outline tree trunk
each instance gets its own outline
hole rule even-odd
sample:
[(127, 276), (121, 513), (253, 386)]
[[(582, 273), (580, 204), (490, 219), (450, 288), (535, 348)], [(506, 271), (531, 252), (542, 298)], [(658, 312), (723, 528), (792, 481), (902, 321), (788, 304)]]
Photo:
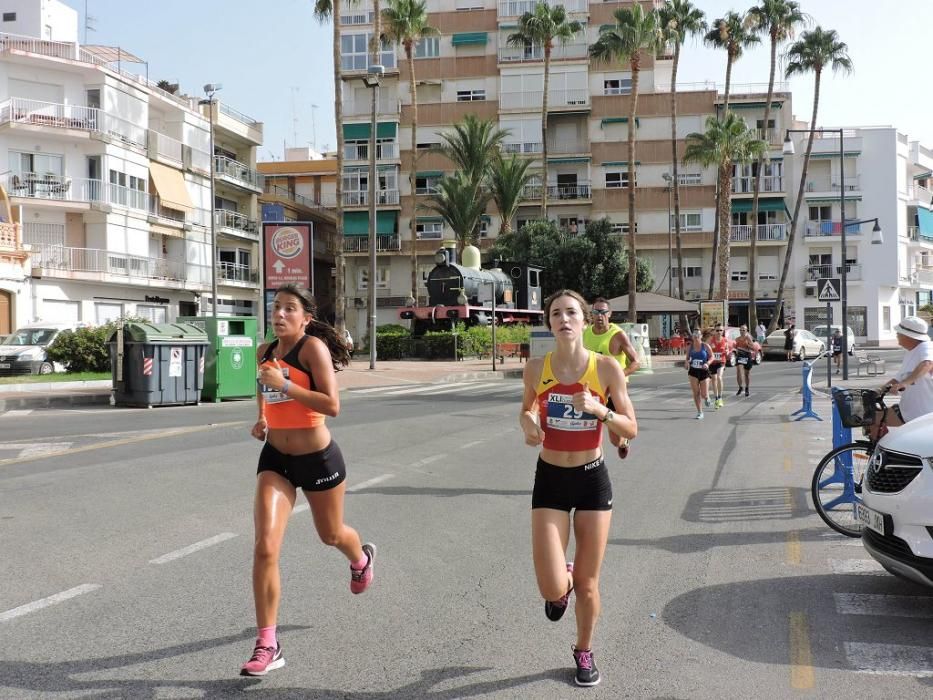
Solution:
[(640, 69), (639, 58), (637, 52), (631, 59), (632, 87), (632, 97), (628, 120), (628, 205), (629, 245), (628, 256), (629, 278), (628, 291), (629, 295), (628, 306), (628, 322), (637, 322), (637, 295), (636, 221), (635, 173), (636, 149), (635, 144), (637, 101), (639, 89), (639, 75)]
[[(726, 314), (728, 318), (728, 307), (730, 272), (730, 258), (729, 221), (730, 215), (728, 194), (724, 199), (726, 205), (721, 207), (719, 233), (719, 273), (720, 277), (719, 286), (719, 297), (727, 302)], [(730, 192), (732, 177), (732, 161), (720, 165), (720, 191), (726, 193)]]
[[(752, 221), (752, 234), (750, 243), (749, 262), (749, 314), (748, 325), (750, 330), (758, 327), (758, 321), (756, 304), (757, 290), (757, 231), (761, 180), (764, 160), (764, 153), (757, 160), (757, 168), (755, 176), (751, 217)], [(776, 60), (777, 38), (772, 34), (771, 43), (769, 83), (763, 122), (768, 150), (770, 150), (771, 138), (768, 126), (773, 96), (774, 81), (776, 69)]]
[[(729, 193), (724, 193), (718, 185), (720, 181), (717, 177), (716, 210), (716, 218), (713, 242), (712, 262), (710, 272), (708, 298), (712, 299), (715, 281), (716, 265), (720, 239), (722, 234), (722, 200), (725, 195), (727, 206), (730, 204)], [(728, 112), (733, 60), (733, 53), (727, 49), (727, 64), (724, 93), (723, 109), (719, 119), (724, 118)], [(730, 217), (726, 217), (727, 225)], [(719, 284), (722, 285), (722, 279)]]
[(819, 102), (821, 75), (821, 69), (818, 68), (815, 73), (814, 101), (810, 128), (804, 160), (802, 168), (799, 189), (791, 224), (791, 228), (788, 238), (788, 242), (775, 302), (775, 313), (769, 325), (769, 333), (775, 331), (782, 306), (784, 290), (796, 236), (796, 229), (800, 208), (804, 198), (807, 172), (815, 134)]
[(418, 118), (417, 93), (413, 53), (412, 40), (408, 39), (404, 45), (410, 73), (410, 86), (411, 112), (412, 118), (411, 131), (410, 189), (412, 205), (410, 223), (411, 251), (411, 294), (417, 307), (418, 293), (417, 238), (417, 209), (416, 186), (416, 173), (418, 156), (417, 147), (417, 128)]
[(682, 232), (680, 218), (680, 202), (677, 143), (677, 95), (676, 84), (681, 48), (681, 44), (679, 40), (675, 46), (672, 72), (671, 99), (671, 132), (672, 154), (672, 180), (674, 207), (674, 218), (678, 271), (678, 278), (677, 282), (679, 298), (684, 301), (684, 272), (682, 238)]
[(335, 114), (337, 137), (337, 170), (335, 182), (336, 201), (335, 226), (336, 247), (334, 252), (335, 268), (335, 323), (338, 333), (342, 333), (345, 327), (346, 298), (345, 289), (345, 259), (343, 251), (344, 238), (343, 205), (343, 191), (342, 182), (344, 155), (344, 138), (342, 128), (342, 72), (340, 46), (340, 15), (339, 6), (334, 5), (332, 11), (335, 102)]
[(548, 96), (550, 72), (551, 42), (547, 41), (544, 45), (544, 75), (543, 90), (542, 113), (542, 147), (543, 151), (542, 170), (542, 182), (543, 180), (541, 211), (541, 218), (547, 221), (548, 181), (548, 130), (547, 126), (548, 118)]
[(727, 66), (724, 90), (724, 95), (722, 117), (725, 117), (729, 108), (729, 104), (731, 81), (731, 74), (734, 61), (734, 57), (732, 51), (727, 51)]

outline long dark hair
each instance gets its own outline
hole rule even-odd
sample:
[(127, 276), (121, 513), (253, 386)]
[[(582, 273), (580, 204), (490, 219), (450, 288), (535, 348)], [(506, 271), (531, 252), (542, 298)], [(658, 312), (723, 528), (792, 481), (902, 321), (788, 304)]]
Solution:
[(326, 344), (330, 352), (333, 366), (335, 371), (339, 371), (350, 363), (350, 355), (344, 339), (338, 336), (335, 328), (326, 322), (317, 319), (317, 304), (312, 294), (308, 290), (291, 283), (280, 286), (275, 290), (275, 294), (286, 293), (294, 296), (299, 299), (304, 310), (312, 316), (305, 330), (306, 334), (320, 339)]

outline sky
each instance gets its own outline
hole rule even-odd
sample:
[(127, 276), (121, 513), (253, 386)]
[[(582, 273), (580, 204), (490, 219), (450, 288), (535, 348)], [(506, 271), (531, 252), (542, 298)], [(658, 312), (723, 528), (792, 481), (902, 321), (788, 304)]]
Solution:
[[(204, 83), (222, 83), (218, 99), (264, 123), (264, 143), (258, 154), (259, 160), (282, 159), (283, 147), (317, 145), (319, 151), (336, 145), (333, 105), (332, 28), (314, 20), (311, 0), (266, 0), (260, 3), (231, 0), (86, 0), (94, 31), (87, 32), (87, 44), (118, 45), (147, 61), (150, 79), (179, 82), (184, 93), (201, 96)], [(933, 94), (929, 66), (929, 28), (933, 22), (933, 0), (801, 0), (801, 9), (813, 18), (812, 25), (837, 31), (855, 65), (852, 75), (823, 75), (818, 120), (821, 126), (892, 126), (933, 149)], [(678, 83), (725, 80), (725, 53), (705, 48), (699, 40), (688, 40), (682, 55)], [(759, 47), (748, 51), (733, 67), (733, 83), (768, 83), (769, 55), (767, 40)], [(810, 121), (814, 82), (810, 76), (791, 81), (795, 117)], [(742, 4), (720, 0), (693, 0), (712, 20), (730, 10), (742, 11), (755, 3)], [(65, 0), (79, 12), (79, 23), (83, 26), (85, 0)]]

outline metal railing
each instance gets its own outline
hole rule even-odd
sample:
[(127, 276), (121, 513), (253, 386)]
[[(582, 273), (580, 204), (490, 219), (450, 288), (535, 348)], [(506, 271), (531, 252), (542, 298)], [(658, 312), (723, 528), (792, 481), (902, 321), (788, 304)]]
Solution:
[(33, 265), (44, 270), (59, 270), (77, 272), (91, 272), (111, 274), (137, 278), (156, 279), (179, 281), (195, 281), (202, 284), (204, 279), (203, 271), (196, 268), (209, 269), (205, 266), (194, 266), (181, 259), (160, 258), (139, 256), (99, 249), (54, 246), (39, 246), (33, 253)]
[(250, 237), (254, 237), (258, 236), (258, 222), (238, 212), (221, 209), (214, 210), (214, 218), (215, 226), (225, 228), (232, 229), (250, 235)]
[(730, 241), (735, 242), (750, 242), (753, 228), (757, 228), (756, 237), (758, 241), (781, 241), (786, 240), (786, 224), (781, 223), (779, 224), (765, 224), (754, 227), (751, 225), (732, 225), (730, 228)]
[(44, 175), (33, 173), (8, 174), (6, 188), (10, 196), (36, 199), (117, 205), (149, 212), (149, 192), (92, 179), (82, 179), (50, 174)]
[[(784, 187), (783, 176), (777, 175), (766, 176), (762, 174), (760, 186), (760, 193), (784, 192)], [(739, 194), (754, 194), (755, 176), (739, 176), (732, 179), (732, 192)]]
[[(808, 221), (806, 225), (805, 234), (806, 237), (822, 237), (837, 236), (841, 235), (841, 221)], [(861, 224), (846, 224), (846, 235), (859, 235), (862, 233), (861, 228)]]
[(504, 143), (502, 148), (505, 153), (514, 153), (519, 154), (526, 153), (539, 153), (543, 152), (543, 144), (540, 142), (526, 142), (524, 143)]
[(263, 177), (261, 174), (242, 163), (225, 156), (215, 155), (214, 159), (215, 167), (215, 176), (220, 177), (226, 177), (245, 184), (251, 188), (261, 190), (263, 189)]
[(334, 199), (327, 201), (318, 201), (294, 192), (283, 186), (271, 183), (267, 179), (264, 185), (264, 191), (265, 193), (291, 200), (298, 204), (309, 208), (322, 209), (333, 209), (337, 206)]
[(181, 210), (174, 209), (170, 207), (163, 206), (159, 196), (157, 195), (151, 195), (149, 198), (149, 213), (160, 218), (174, 222), (183, 224), (186, 220), (186, 213)]
[[(369, 251), (369, 235), (364, 236), (345, 236), (343, 243), (343, 252), (350, 253), (364, 253)], [(376, 239), (376, 248), (377, 252), (399, 251), (401, 249), (400, 244), (400, 237), (396, 234), (377, 234)]]
[[(498, 59), (499, 63), (530, 62), (544, 61), (544, 51), (542, 46), (534, 45), (520, 47), (504, 45), (507, 37), (502, 38), (502, 44), (498, 50)], [(588, 54), (588, 45), (584, 42), (570, 42), (566, 44), (555, 43), (551, 53), (551, 60), (587, 58)]]
[[(581, 183), (573, 185), (548, 185), (547, 190), (549, 200), (568, 200), (591, 199), (591, 187), (589, 182)], [(542, 198), (543, 188), (540, 184), (532, 184), (524, 186), (523, 197), (525, 199), (537, 200)]]
[(249, 284), (258, 284), (258, 272), (251, 269), (249, 265), (246, 265), (224, 261), (217, 262), (217, 275), (219, 281), (244, 283)]
[[(520, 92), (506, 92), (500, 93), (500, 106), (505, 109), (538, 109), (542, 108), (543, 91), (524, 91)], [(574, 89), (559, 89), (549, 90), (549, 110), (554, 108), (578, 106), (589, 106), (589, 91), (585, 88), (576, 88)]]
[(56, 223), (26, 222), (23, 226), (23, 242), (35, 246), (64, 245), (65, 239), (65, 225)]
[[(369, 156), (369, 144), (352, 144), (345, 144), (345, 149), (344, 158), (347, 160), (368, 160)], [(399, 159), (399, 150), (397, 142), (387, 142), (377, 143), (376, 148), (376, 156), (377, 160), (390, 159)]]
[[(521, 16), (527, 12), (534, 12), (535, 5), (537, 4), (537, 0), (500, 0), (498, 7), (498, 15), (501, 17)], [(553, 4), (563, 6), (567, 12), (587, 12), (589, 4), (588, 0), (556, 0)]]
[[(369, 204), (369, 193), (367, 189), (362, 191), (347, 191), (343, 192), (344, 205), (349, 206), (360, 206)], [(399, 192), (396, 188), (391, 190), (376, 190), (376, 202), (380, 205), (393, 205), (399, 203)]]
[[(726, 84), (713, 81), (701, 81), (697, 82), (677, 82), (677, 91), (700, 91), (715, 90), (723, 94)], [(767, 95), (768, 83), (732, 83), (730, 87), (730, 98), (737, 95), (762, 93)], [(775, 81), (774, 86), (774, 93), (790, 92), (790, 82)], [(671, 83), (655, 83), (655, 92), (671, 92)]]
[[(817, 177), (807, 181), (806, 188), (806, 192), (819, 192), (840, 191), (841, 183), (837, 175), (832, 177)], [(860, 183), (858, 175), (846, 175), (845, 182), (845, 191), (854, 191), (860, 189)]]
[(157, 131), (149, 130), (149, 147), (150, 155), (154, 154), (182, 164), (183, 158), (183, 146), (182, 142)]
[(261, 122), (237, 110), (222, 102), (219, 102), (219, 112), (247, 126), (254, 128), (258, 128), (261, 126)]
[[(842, 266), (829, 264), (827, 265), (808, 265), (804, 267), (805, 275), (805, 280), (810, 281), (822, 278), (837, 277), (842, 274)], [(848, 280), (861, 280), (862, 265), (850, 263), (846, 265), (846, 274)]]
[(12, 97), (0, 104), (0, 122), (27, 124), (35, 126), (81, 130), (100, 134), (115, 138), (130, 144), (145, 148), (147, 144), (147, 131), (145, 127), (133, 123), (97, 108), (58, 103), (52, 103), (16, 97)]

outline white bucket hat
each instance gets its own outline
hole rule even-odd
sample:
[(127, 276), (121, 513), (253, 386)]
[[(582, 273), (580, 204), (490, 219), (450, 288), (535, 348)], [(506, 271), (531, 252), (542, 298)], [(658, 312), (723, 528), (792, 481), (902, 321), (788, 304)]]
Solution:
[(924, 341), (930, 339), (928, 335), (928, 325), (926, 321), (916, 316), (907, 316), (902, 319), (901, 322), (894, 327), (895, 332), (900, 335), (917, 340)]

